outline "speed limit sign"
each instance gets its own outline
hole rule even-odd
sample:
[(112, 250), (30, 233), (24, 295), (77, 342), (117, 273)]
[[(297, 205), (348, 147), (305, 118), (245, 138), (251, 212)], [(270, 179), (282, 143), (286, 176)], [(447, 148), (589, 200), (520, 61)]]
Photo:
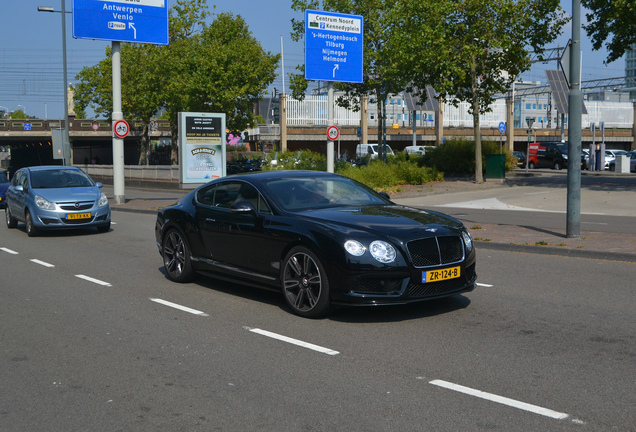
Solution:
[(128, 123), (124, 120), (119, 120), (114, 123), (113, 127), (113, 131), (115, 135), (119, 138), (124, 138), (128, 135), (129, 131), (129, 127)]
[(327, 137), (330, 139), (328, 140), (335, 141), (339, 136), (339, 129), (335, 126), (332, 125), (327, 128)]

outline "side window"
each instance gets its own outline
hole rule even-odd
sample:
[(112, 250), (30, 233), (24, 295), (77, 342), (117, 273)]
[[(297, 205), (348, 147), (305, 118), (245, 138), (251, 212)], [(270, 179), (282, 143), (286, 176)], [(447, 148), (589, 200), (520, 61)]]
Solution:
[(202, 189), (197, 193), (197, 201), (202, 204), (212, 206), (214, 201), (214, 193), (217, 185), (213, 185)]
[(229, 208), (236, 200), (241, 184), (240, 182), (225, 182), (217, 185), (216, 190), (214, 197), (214, 207)]

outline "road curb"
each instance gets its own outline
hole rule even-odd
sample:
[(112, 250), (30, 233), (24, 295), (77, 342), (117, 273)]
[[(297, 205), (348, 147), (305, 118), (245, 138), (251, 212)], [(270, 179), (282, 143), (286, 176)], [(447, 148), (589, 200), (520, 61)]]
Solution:
[(615, 261), (636, 262), (636, 254), (579, 249), (573, 249), (557, 247), (545, 246), (524, 245), (504, 243), (480, 241), (475, 240), (475, 246), (477, 250), (481, 249), (538, 254), (547, 255), (552, 255), (593, 259), (598, 259)]

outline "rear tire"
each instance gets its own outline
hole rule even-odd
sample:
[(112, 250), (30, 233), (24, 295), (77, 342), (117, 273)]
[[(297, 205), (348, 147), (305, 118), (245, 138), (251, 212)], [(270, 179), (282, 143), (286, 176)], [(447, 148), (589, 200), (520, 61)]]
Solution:
[(12, 216), (10, 211), (8, 207), (7, 206), (5, 210), (6, 222), (7, 228), (12, 229), (17, 227), (18, 223), (17, 219)]
[(33, 219), (29, 211), (27, 209), (25, 217), (26, 225), (26, 231), (28, 236), (30, 237), (34, 237), (38, 235), (38, 230), (35, 226), (33, 222)]

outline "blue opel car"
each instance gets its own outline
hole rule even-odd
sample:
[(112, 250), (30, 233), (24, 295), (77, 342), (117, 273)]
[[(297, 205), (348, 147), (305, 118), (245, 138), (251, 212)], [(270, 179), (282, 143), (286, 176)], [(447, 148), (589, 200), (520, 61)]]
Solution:
[(5, 208), (6, 206), (6, 190), (8, 189), (9, 185), (10, 184), (8, 179), (4, 173), (0, 171), (0, 208)]
[(110, 229), (111, 211), (107, 197), (101, 190), (102, 184), (96, 183), (81, 169), (68, 166), (37, 166), (24, 168), (16, 171), (6, 192), (6, 223), (8, 228), (16, 228), (19, 222), (26, 223), (26, 232), (31, 238), (43, 230), (73, 229), (93, 227), (103, 233)]

